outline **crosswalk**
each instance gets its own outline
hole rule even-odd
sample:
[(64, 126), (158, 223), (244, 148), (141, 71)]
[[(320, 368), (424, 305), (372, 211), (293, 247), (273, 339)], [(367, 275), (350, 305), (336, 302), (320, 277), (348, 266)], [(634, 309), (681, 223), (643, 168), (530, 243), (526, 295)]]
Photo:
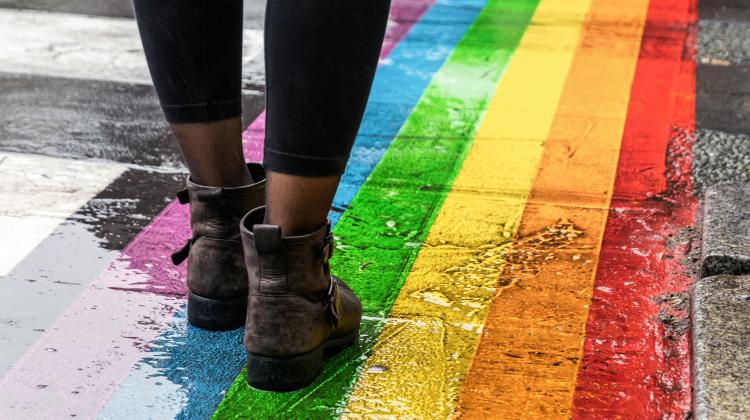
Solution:
[[(43, 10), (0, 8), (0, 178), (0, 256), (0, 347), (0, 378), (19, 359), (127, 244), (165, 205), (184, 181), (184, 168), (154, 94), (134, 19), (130, 18), (130, 2), (95, 2), (79, 0), (64, 7), (24, 2), (24, 6), (37, 6)], [(263, 83), (262, 7), (260, 2), (247, 2), (243, 40), (243, 96), (245, 120), (252, 120), (264, 108)], [(14, 6), (0, 1), (0, 6)]]
[[(703, 186), (726, 180), (748, 180), (749, 126), (744, 111), (750, 103), (748, 81), (750, 14), (746, 6), (723, 0), (592, 0), (394, 0), (375, 82), (347, 169), (329, 214), (338, 244), (333, 273), (345, 277), (365, 305), (359, 345), (330, 359), (317, 383), (298, 393), (268, 394), (246, 387), (241, 329), (219, 333), (188, 327), (185, 318), (185, 265), (174, 267), (167, 256), (189, 236), (187, 207), (174, 202), (173, 193), (184, 184), (185, 170), (154, 93), (128, 0), (0, 0), (0, 418), (163, 418), (328, 417), (449, 415), (516, 417), (585, 417), (593, 415), (681, 418), (690, 413), (689, 337), (668, 322), (688, 323), (687, 307), (669, 303), (687, 292), (693, 280), (687, 259)], [(243, 147), (248, 160), (261, 161), (264, 131), (263, 0), (245, 0), (243, 70)]]
[[(170, 202), (172, 194), (184, 180), (184, 168), (163, 119), (151, 86), (133, 20), (112, 12), (101, 16), (0, 8), (0, 57), (13, 57), (0, 65), (0, 154), (30, 158), (24, 164), (33, 169), (48, 160), (62, 163), (59, 188), (89, 191), (87, 195), (71, 205), (35, 237), (26, 236), (26, 248), (17, 250), (0, 280), (0, 301), (13, 317), (0, 318), (0, 388), (9, 391), (0, 396), (0, 418), (6, 413), (41, 418), (100, 415), (109, 418), (123, 416), (134, 394), (143, 402), (144, 416), (170, 418), (185, 413), (209, 415), (242, 367), (242, 354), (227, 354), (222, 365), (211, 364), (204, 347), (235, 352), (236, 333), (213, 336), (200, 331), (186, 331), (183, 317), (184, 267), (173, 267), (163, 257), (188, 235), (185, 208)], [(443, 44), (415, 36), (416, 41), (393, 57), (385, 58), (431, 4), (430, 0), (407, 0), (393, 8), (381, 57), (391, 70), (385, 74), (363, 127), (364, 143), (352, 153), (353, 172), (347, 176), (333, 217), (337, 219), (384, 150), (413, 105), (390, 102), (397, 97), (412, 103), (451, 50), (450, 46), (473, 20), (461, 18), (447, 30), (439, 23), (426, 25), (430, 32), (443, 31)], [(246, 154), (251, 160), (260, 160), (264, 122), (262, 30), (262, 1), (247, 1), (245, 11), (243, 70), (243, 119), (250, 128), (245, 132)], [(180, 353), (202, 345), (203, 355), (195, 360), (214, 370), (184, 380), (173, 378), (174, 390), (148, 372), (153, 357), (184, 362)], [(85, 171), (101, 184), (85, 189), (70, 163), (82, 161), (112, 173), (107, 177)], [(438, 10), (461, 11), (456, 16), (476, 14), (478, 6), (449, 6)], [(395, 77), (411, 81), (410, 87), (399, 92), (391, 88)], [(0, 219), (0, 228), (16, 236), (24, 230), (16, 228)], [(90, 13), (99, 6), (80, 0), (82, 11)], [(22, 183), (24, 174), (8, 166), (8, 173)], [(159, 356), (158, 345), (177, 351)], [(54, 369), (60, 373), (52, 380), (47, 374)], [(172, 365), (166, 371), (177, 372), (183, 369)], [(152, 411), (155, 403), (161, 403), (161, 412)], [(191, 398), (179, 400), (188, 391)]]
[(121, 165), (112, 165), (21, 154), (0, 153), (0, 176), (5, 180), (0, 186), (0, 202), (4, 203), (0, 215), (0, 236), (11, 239), (0, 243), (0, 253), (4, 256), (0, 263), (0, 275), (6, 276), (12, 268), (58, 225), (91, 199), (122, 173), (125, 168)]
[[(0, 153), (0, 171), (6, 181), (1, 188), (4, 203), (0, 210), (0, 231), (15, 239), (0, 262), (0, 275), (5, 275), (53, 229), (128, 169), (162, 175), (183, 173), (184, 169), (164, 122), (152, 88), (135, 21), (131, 18), (106, 16), (129, 16), (129, 2), (94, 2), (79, 0), (66, 9), (86, 13), (99, 13), (105, 16), (64, 13), (39, 10), (0, 9), (0, 106)], [(243, 82), (248, 119), (254, 118), (263, 106), (263, 73), (262, 10), (258, 11), (258, 2), (248, 2), (243, 57)], [(13, 6), (14, 2), (3, 1), (0, 6)], [(60, 9), (51, 3), (45, 9)], [(33, 3), (40, 8), (45, 2)], [(38, 213), (55, 216), (40, 217)], [(160, 201), (166, 197), (163, 189)]]

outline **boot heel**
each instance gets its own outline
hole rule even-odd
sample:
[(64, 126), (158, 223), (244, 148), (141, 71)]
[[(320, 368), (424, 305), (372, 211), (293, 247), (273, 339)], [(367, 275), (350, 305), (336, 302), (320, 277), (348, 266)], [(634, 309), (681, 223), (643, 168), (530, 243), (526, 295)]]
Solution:
[(307, 386), (312, 383), (322, 368), (324, 355), (323, 345), (312, 351), (301, 355), (285, 358), (277, 358), (248, 353), (248, 366), (247, 381), (249, 385), (260, 390), (273, 391), (293, 391)]
[(225, 331), (235, 329), (244, 326), (247, 310), (247, 298), (240, 298), (229, 300), (208, 299), (189, 292), (188, 297), (188, 304), (187, 308), (188, 322), (192, 325), (203, 329), (217, 331)]

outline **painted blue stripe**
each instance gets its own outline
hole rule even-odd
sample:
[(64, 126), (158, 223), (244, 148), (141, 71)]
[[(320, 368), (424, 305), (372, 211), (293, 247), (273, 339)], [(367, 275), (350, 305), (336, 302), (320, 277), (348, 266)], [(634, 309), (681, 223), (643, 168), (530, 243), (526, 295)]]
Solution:
[(363, 120), (346, 169), (333, 202), (333, 209), (329, 214), (329, 220), (335, 225), (364, 182), (382, 157), (393, 139), (420, 98), (427, 85), (484, 6), (484, 0), (439, 0), (429, 9), (407, 35), (391, 52), (378, 69)]
[[(229, 332), (209, 332), (189, 326), (186, 322), (184, 309), (175, 316), (170, 327), (154, 343), (99, 413), (100, 418), (209, 418), (245, 363), (245, 352), (242, 343), (242, 329)], [(334, 200), (334, 209), (328, 214), (334, 226), (357, 192), (380, 160), (432, 78), (484, 6), (484, 0), (438, 0), (381, 63), (376, 74), (367, 108), (344, 175)]]

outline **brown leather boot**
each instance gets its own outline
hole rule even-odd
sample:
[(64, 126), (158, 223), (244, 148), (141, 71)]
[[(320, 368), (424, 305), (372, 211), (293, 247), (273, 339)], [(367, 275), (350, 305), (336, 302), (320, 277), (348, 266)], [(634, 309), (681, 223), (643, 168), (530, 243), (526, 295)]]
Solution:
[(279, 226), (263, 224), (265, 208), (257, 208), (242, 219), (241, 228), (250, 288), (244, 343), (248, 353), (248, 384), (258, 389), (276, 391), (289, 391), (308, 386), (322, 369), (324, 353), (330, 353), (355, 342), (358, 336), (362, 310), (362, 304), (344, 282), (330, 275), (329, 260), (333, 250), (333, 241), (329, 223), (312, 233), (301, 236), (283, 237)]
[(241, 327), (245, 321), (247, 306), (248, 285), (239, 226), (241, 218), (249, 211), (264, 204), (265, 180), (265, 173), (260, 165), (248, 164), (251, 175), (256, 182), (250, 185), (239, 187), (208, 187), (195, 184), (188, 176), (186, 189), (177, 194), (181, 203), (190, 203), (190, 213), (192, 236), (184, 247), (172, 255), (172, 262), (177, 265), (188, 258), (187, 285), (189, 289), (188, 298), (188, 321), (194, 326), (210, 330), (228, 330)]

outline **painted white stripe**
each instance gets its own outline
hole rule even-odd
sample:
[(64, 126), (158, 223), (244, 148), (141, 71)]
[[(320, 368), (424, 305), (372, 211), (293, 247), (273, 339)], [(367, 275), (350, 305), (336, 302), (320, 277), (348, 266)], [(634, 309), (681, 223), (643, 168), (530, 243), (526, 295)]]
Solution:
[(0, 276), (4, 276), (8, 274), (15, 265), (20, 261), (39, 243), (52, 232), (61, 221), (55, 218), (30, 216), (25, 218), (17, 217), (0, 216), (0, 238), (4, 238), (0, 242), (0, 253), (2, 253), (2, 258), (0, 258)]
[[(57, 231), (64, 221), (127, 169), (126, 165), (75, 161), (41, 156), (6, 153), (0, 153), (0, 252), (0, 349), (0, 378), (12, 364), (44, 330), (51, 323), (50, 316), (63, 310), (55, 307), (64, 306), (83, 290), (94, 277), (72, 279), (56, 273), (33, 272), (11, 277), (12, 269), (23, 260), (52, 233)], [(86, 258), (106, 258), (107, 251), (79, 255), (79, 243), (82, 235), (94, 236), (90, 232), (77, 228), (67, 233), (65, 242), (57, 247), (67, 246), (77, 252), (68, 252), (67, 263), (80, 267), (80, 272), (85, 273), (88, 266), (96, 266)], [(48, 249), (45, 253), (45, 258), (56, 258), (61, 254)]]
[[(146, 64), (135, 21), (131, 19), (100, 17), (48, 12), (4, 9), (0, 11), (0, 72), (6, 72), (71, 78), (151, 84), (149, 72)], [(261, 83), (263, 79), (263, 37), (261, 29), (245, 29), (243, 51), (243, 78), (245, 82)]]
[(6, 275), (12, 268), (63, 221), (114, 180), (125, 169), (125, 165), (95, 163), (75, 161), (38, 156), (0, 153), (0, 204), (0, 251), (0, 276)]

